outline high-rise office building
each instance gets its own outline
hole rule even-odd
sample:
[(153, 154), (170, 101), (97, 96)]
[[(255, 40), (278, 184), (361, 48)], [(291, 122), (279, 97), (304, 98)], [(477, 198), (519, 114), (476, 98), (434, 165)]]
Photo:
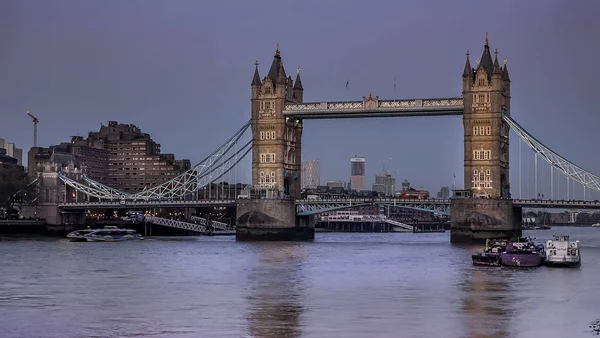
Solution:
[(395, 193), (395, 178), (388, 174), (379, 174), (375, 176), (375, 183), (372, 190), (384, 195), (385, 196), (393, 196)]
[(351, 160), (351, 175), (350, 184), (352, 190), (360, 191), (365, 190), (365, 157), (352, 157)]
[(450, 188), (447, 186), (442, 186), (440, 192), (438, 192), (437, 197), (440, 199), (448, 199), (450, 196)]
[(306, 161), (303, 161), (301, 167), (302, 174), (301, 179), (302, 183), (302, 188), (311, 188), (313, 189), (320, 185), (320, 165), (319, 160), (310, 160)]
[(5, 149), (6, 151), (5, 155), (12, 157), (16, 159), (17, 159), (17, 163), (18, 165), (22, 165), (22, 149), (16, 147), (15, 143), (7, 142), (4, 139), (0, 138), (0, 149)]

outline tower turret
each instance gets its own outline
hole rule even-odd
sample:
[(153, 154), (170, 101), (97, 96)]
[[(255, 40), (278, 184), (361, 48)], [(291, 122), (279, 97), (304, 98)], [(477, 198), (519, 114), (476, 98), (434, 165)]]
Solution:
[(470, 55), (469, 50), (467, 50), (466, 56), (466, 61), (463, 73), (463, 91), (464, 91), (468, 90), (473, 83), (473, 79), (474, 71), (472, 67), (471, 66), (469, 57)]
[(297, 74), (296, 79), (294, 83), (293, 90), (293, 96), (294, 100), (298, 103), (302, 103), (303, 101), (303, 88), (300, 75), (300, 67), (298, 67), (297, 70)]
[(255, 64), (255, 71), (253, 77), (252, 84), (251, 82), (252, 94), (252, 98), (258, 98), (258, 97), (260, 93), (260, 88), (262, 84), (261, 82), (259, 73), (258, 68), (258, 61), (256, 61)]

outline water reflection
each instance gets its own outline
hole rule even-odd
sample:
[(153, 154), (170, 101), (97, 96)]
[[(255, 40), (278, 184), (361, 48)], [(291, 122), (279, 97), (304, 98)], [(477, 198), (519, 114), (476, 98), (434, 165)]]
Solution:
[(461, 309), (465, 317), (465, 335), (468, 337), (506, 337), (510, 336), (508, 330), (511, 317), (510, 302), (507, 296), (509, 293), (509, 285), (504, 274), (502, 269), (492, 267), (488, 268), (474, 268), (464, 274), (465, 278), (460, 288), (463, 293)]
[(268, 338), (295, 338), (301, 336), (301, 316), (304, 311), (304, 292), (305, 288), (302, 269), (305, 258), (305, 253), (302, 244), (281, 242), (283, 243), (258, 243), (252, 244), (257, 252), (258, 258), (257, 264), (248, 276), (250, 294), (247, 298), (249, 305), (247, 317), (249, 332), (253, 337)]

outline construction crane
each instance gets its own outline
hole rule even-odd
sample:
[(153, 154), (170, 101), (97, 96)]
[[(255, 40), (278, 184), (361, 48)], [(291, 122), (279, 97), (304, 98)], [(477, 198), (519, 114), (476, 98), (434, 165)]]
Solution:
[(386, 164), (384, 161), (383, 166), (382, 174), (387, 175), (389, 171), (391, 164), (391, 162), (392, 158), (389, 158), (389, 160)]
[(34, 142), (33, 146), (36, 147), (37, 147), (37, 124), (39, 123), (39, 119), (34, 115), (27, 111), (27, 115), (32, 118), (34, 125), (33, 144)]

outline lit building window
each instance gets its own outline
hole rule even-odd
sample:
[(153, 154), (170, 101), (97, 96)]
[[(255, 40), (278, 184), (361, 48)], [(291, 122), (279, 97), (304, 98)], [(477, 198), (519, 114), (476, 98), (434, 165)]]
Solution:
[(473, 153), (473, 159), (476, 160), (490, 160), (491, 158), (491, 150), (486, 150), (480, 149), (482, 150), (474, 150)]
[(275, 172), (269, 172), (262, 171), (260, 172), (259, 183), (259, 187), (266, 188), (273, 188), (275, 185)]
[(271, 131), (271, 139), (274, 140), (275, 140), (275, 135), (276, 135), (275, 131)]
[(484, 169), (479, 170), (475, 169), (473, 173), (473, 177), (472, 186), (473, 189), (482, 188), (486, 189), (491, 188), (491, 182), (492, 184), (491, 176), (491, 172), (488, 168), (488, 170), (482, 170)]
[(261, 153), (260, 156), (260, 163), (274, 163), (275, 161), (275, 154), (273, 153)]
[(260, 134), (260, 140), (264, 140), (265, 138), (265, 132), (261, 131)]
[(478, 134), (479, 136), (479, 127), (475, 126), (474, 128), (473, 126), (473, 135), (477, 136)]

